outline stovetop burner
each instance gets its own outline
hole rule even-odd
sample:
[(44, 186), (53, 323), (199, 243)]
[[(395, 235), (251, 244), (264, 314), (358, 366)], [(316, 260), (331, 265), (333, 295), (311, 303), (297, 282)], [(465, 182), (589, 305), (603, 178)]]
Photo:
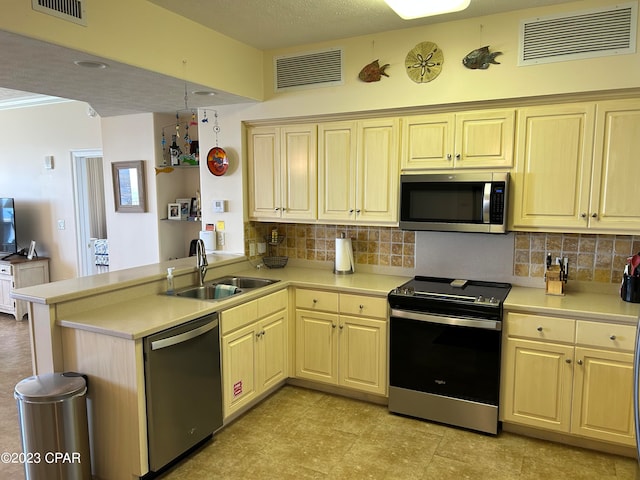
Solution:
[(448, 315), (458, 315), (498, 319), (502, 317), (502, 306), (512, 286), (508, 283), (490, 282), (484, 281), (422, 276), (416, 276), (415, 278), (396, 288), (389, 293), (388, 297), (391, 308), (395, 308), (420, 312), (429, 312)]

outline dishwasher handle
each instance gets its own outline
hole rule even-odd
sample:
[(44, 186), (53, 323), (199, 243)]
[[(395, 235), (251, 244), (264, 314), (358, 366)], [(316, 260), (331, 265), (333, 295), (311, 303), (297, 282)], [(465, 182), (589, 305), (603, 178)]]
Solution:
[(190, 340), (204, 334), (219, 326), (219, 321), (217, 318), (206, 324), (183, 333), (151, 342), (151, 350), (157, 350), (179, 344)]

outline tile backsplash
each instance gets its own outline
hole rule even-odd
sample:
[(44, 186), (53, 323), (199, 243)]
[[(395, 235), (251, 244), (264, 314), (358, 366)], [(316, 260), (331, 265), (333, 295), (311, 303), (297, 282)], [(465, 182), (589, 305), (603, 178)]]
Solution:
[(567, 257), (569, 261), (569, 279), (588, 282), (613, 283), (619, 283), (622, 277), (622, 273), (628, 257), (640, 251), (640, 237), (623, 235), (540, 233), (517, 232), (515, 238), (514, 267), (514, 276), (519, 277), (543, 277), (545, 272), (546, 254), (551, 253), (552, 258), (559, 257)]
[[(246, 222), (245, 227), (245, 250), (248, 256), (250, 242), (263, 242), (270, 237), (272, 229), (276, 228), (280, 236), (285, 235), (282, 244), (272, 248), (271, 255), (314, 261), (335, 261), (335, 240), (343, 232), (352, 239), (356, 264), (390, 267), (416, 268), (416, 233), (389, 227), (380, 227)], [(517, 277), (542, 278), (545, 272), (546, 255), (550, 252), (552, 257), (567, 257), (569, 261), (569, 279), (586, 282), (619, 283), (628, 257), (640, 251), (640, 236), (622, 235), (515, 232), (513, 276)]]

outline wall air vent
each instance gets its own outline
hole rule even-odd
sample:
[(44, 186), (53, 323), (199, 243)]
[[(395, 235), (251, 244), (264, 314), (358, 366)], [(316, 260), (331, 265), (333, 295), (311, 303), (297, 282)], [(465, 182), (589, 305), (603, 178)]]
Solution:
[(85, 26), (87, 25), (85, 13), (85, 4), (87, 0), (32, 0), (32, 9), (44, 13), (69, 21)]
[(293, 89), (331, 86), (343, 84), (342, 49), (332, 49), (303, 54), (274, 57), (275, 91), (280, 92)]
[(522, 66), (614, 55), (635, 53), (636, 47), (637, 12), (637, 1), (573, 13), (529, 19), (521, 21), (518, 65)]

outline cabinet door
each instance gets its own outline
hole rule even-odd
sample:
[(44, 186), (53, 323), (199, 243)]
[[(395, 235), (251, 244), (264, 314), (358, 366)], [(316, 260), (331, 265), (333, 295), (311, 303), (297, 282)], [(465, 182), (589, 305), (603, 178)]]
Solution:
[(635, 445), (633, 410), (633, 354), (627, 353), (604, 351), (576, 347), (576, 359), (572, 432), (597, 439), (630, 445)]
[(589, 191), (591, 175), (593, 131), (595, 104), (570, 104), (525, 108), (519, 110), (516, 159), (516, 171), (512, 185), (513, 203), (513, 227), (554, 227), (566, 229), (583, 229), (587, 227), (587, 213), (589, 205)]
[(260, 322), (258, 331), (259, 353), (260, 390), (263, 391), (283, 380), (288, 376), (286, 359), (287, 347), (287, 322), (286, 311), (281, 311), (266, 318)]
[(489, 168), (493, 167), (506, 168), (511, 168), (513, 164), (513, 153), (515, 122), (515, 109), (505, 109), (503, 110), (489, 110), (456, 114), (454, 161), (455, 168)]
[(280, 186), (281, 179), (280, 168), (280, 146), (279, 129), (274, 127), (255, 127), (248, 130), (247, 139), (248, 175), (249, 205), (248, 211), (251, 218), (279, 218), (281, 209)]
[(339, 316), (339, 327), (340, 344), (339, 353), (339, 384), (345, 386), (359, 390), (382, 395), (386, 395), (386, 386), (387, 326), (386, 321), (347, 316)]
[(355, 220), (356, 178), (356, 122), (334, 122), (334, 123), (320, 124), (318, 128), (318, 216), (319, 220), (338, 221)]
[(325, 383), (337, 384), (337, 374), (338, 370), (336, 330), (338, 322), (338, 315), (334, 314), (301, 310), (297, 310), (296, 317), (296, 376)]
[(317, 216), (316, 208), (317, 202), (317, 134), (315, 125), (301, 125), (281, 127), (281, 159), (280, 163), (281, 187), (281, 218), (291, 220), (314, 220)]
[(402, 170), (446, 169), (453, 167), (452, 154), (454, 135), (454, 114), (435, 114), (433, 115), (426, 115), (406, 117), (402, 119), (402, 145), (401, 166)]
[(223, 387), (224, 405), (224, 417), (228, 416), (242, 406), (252, 401), (257, 394), (258, 383), (256, 376), (257, 345), (256, 338), (257, 331), (255, 323), (223, 337), (222, 342)]
[(356, 192), (356, 221), (368, 224), (397, 224), (398, 212), (398, 193), (399, 183), (398, 160), (398, 139), (399, 123), (398, 119), (389, 119), (358, 121), (357, 175)]
[(502, 403), (501, 408), (503, 420), (569, 433), (571, 416), (573, 347), (562, 345), (509, 338), (506, 343), (503, 361)]
[(9, 313), (13, 313), (15, 309), (14, 307), (13, 300), (10, 296), (10, 293), (12, 289), (12, 284), (13, 280), (11, 275), (0, 275), (0, 310)]
[(597, 107), (593, 176), (590, 208), (588, 209), (590, 227), (602, 230), (611, 230), (627, 233), (640, 231), (640, 204), (635, 197), (634, 193), (638, 187), (638, 178), (640, 178), (640, 163), (637, 158), (640, 147), (640, 100), (621, 100), (599, 103)]

